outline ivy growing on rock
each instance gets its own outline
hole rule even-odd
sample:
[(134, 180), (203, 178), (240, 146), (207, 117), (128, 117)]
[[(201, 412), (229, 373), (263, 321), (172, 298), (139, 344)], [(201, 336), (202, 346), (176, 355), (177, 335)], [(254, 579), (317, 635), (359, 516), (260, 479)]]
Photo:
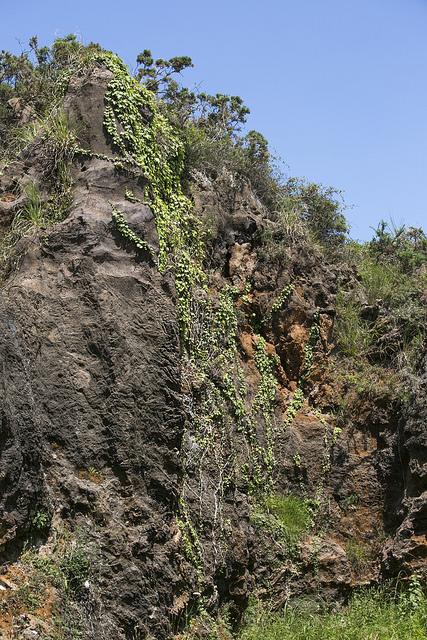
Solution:
[(139, 168), (145, 180), (145, 198), (154, 212), (159, 240), (159, 268), (162, 273), (169, 268), (174, 272), (178, 296), (181, 330), (184, 341), (188, 338), (189, 307), (193, 286), (204, 283), (204, 275), (201, 265), (203, 256), (203, 234), (198, 220), (194, 215), (191, 202), (182, 192), (181, 179), (184, 167), (184, 151), (182, 143), (169, 122), (161, 112), (155, 97), (149, 89), (132, 78), (123, 62), (115, 54), (104, 52), (97, 57), (113, 74), (105, 95), (104, 125), (113, 145), (121, 157), (124, 168)]
[(290, 296), (294, 289), (294, 285), (291, 283), (282, 289), (280, 293), (277, 297), (273, 302), (271, 308), (271, 312), (273, 313), (277, 312), (281, 309), (285, 302)]
[(297, 413), (303, 405), (304, 401), (304, 393), (306, 384), (313, 364), (315, 348), (319, 338), (320, 332), (319, 315), (317, 312), (314, 317), (312, 326), (311, 326), (307, 342), (304, 348), (304, 357), (302, 369), (297, 388), (287, 409), (284, 421), (286, 425), (290, 425), (293, 421)]
[(155, 254), (153, 250), (144, 239), (140, 238), (129, 226), (123, 214), (120, 210), (113, 206), (112, 221), (115, 228), (121, 237), (126, 241), (132, 244), (138, 251), (146, 251), (153, 255)]

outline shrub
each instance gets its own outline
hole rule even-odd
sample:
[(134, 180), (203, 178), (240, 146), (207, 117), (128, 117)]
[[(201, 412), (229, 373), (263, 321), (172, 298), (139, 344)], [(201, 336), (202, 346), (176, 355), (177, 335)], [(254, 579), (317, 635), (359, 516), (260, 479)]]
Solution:
[(269, 209), (267, 223), (258, 236), (259, 244), (258, 254), (265, 263), (283, 265), (286, 261), (290, 249), (296, 245), (304, 247), (311, 253), (316, 253), (321, 258), (322, 253), (328, 252), (329, 258), (344, 246), (348, 229), (342, 210), (342, 204), (339, 199), (339, 193), (331, 188), (325, 188), (319, 185), (292, 178), (283, 183), (277, 171), (271, 170), (270, 178), (274, 183), (274, 187), (269, 188), (269, 199), (265, 200)]
[[(40, 47), (36, 37), (30, 38), (28, 50), (17, 56), (5, 51), (0, 52), (0, 143), (4, 150), (15, 138), (14, 128), (21, 122), (24, 113), (26, 120), (32, 120), (37, 117), (42, 117), (55, 105), (62, 96), (72, 73), (88, 65), (92, 59), (94, 53), (101, 50), (100, 46), (93, 43), (82, 45), (75, 35), (69, 35), (63, 38), (57, 38), (51, 47)], [(10, 99), (14, 99), (14, 107), (10, 106)]]
[(316, 241), (329, 248), (335, 247), (343, 244), (346, 239), (349, 228), (345, 218), (342, 212), (343, 206), (340, 192), (333, 188), (297, 179), (290, 179), (284, 186), (283, 192), (285, 198), (299, 210), (301, 218)]
[[(397, 365), (412, 365), (417, 350), (425, 338), (425, 329), (427, 321), (427, 310), (422, 298), (427, 288), (427, 270), (420, 262), (424, 241), (415, 234), (419, 241), (415, 251), (405, 236), (399, 236), (399, 243), (388, 240), (374, 238), (371, 242), (359, 246), (348, 256), (358, 274), (358, 281), (353, 281), (350, 290), (340, 290), (336, 300), (337, 314), (335, 329), (338, 344), (342, 353), (350, 358), (365, 357), (372, 362)], [(364, 305), (371, 305), (372, 314), (368, 308), (364, 315)], [(410, 268), (409, 264), (417, 264), (415, 268)], [(411, 252), (412, 258), (408, 257)]]
[[(192, 123), (181, 131), (184, 141), (186, 153), (186, 176), (190, 178), (193, 171), (201, 172), (214, 179), (225, 170), (231, 173), (234, 177), (236, 188), (245, 183), (249, 183), (253, 191), (266, 206), (274, 207), (280, 191), (275, 173), (275, 169), (270, 162), (270, 157), (264, 146), (267, 144), (264, 138), (257, 132), (251, 131), (244, 137), (236, 139), (229, 135), (218, 138), (212, 137), (207, 130), (196, 123)], [(259, 142), (263, 139), (264, 143)]]
[(382, 220), (378, 225), (373, 238), (369, 245), (370, 251), (377, 261), (382, 263), (387, 262), (398, 264), (403, 271), (408, 273), (412, 272), (427, 262), (427, 238), (423, 230), (418, 228), (402, 226), (398, 228)]

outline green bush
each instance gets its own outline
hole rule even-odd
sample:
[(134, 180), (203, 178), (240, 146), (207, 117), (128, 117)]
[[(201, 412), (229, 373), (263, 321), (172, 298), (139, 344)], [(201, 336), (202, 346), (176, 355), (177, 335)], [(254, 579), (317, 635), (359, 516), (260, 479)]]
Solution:
[[(28, 49), (17, 56), (7, 51), (0, 51), (0, 146), (5, 150), (9, 144), (14, 144), (16, 136), (15, 128), (20, 122), (23, 111), (26, 109), (26, 118), (33, 118), (42, 117), (57, 104), (58, 100), (62, 97), (72, 74), (87, 66), (92, 59), (94, 53), (101, 50), (99, 45), (91, 43), (85, 46), (80, 43), (75, 35), (69, 35), (63, 38), (57, 38), (51, 47), (39, 46), (36, 36), (30, 39)], [(9, 102), (12, 98), (16, 100), (16, 107), (12, 108)]]
[[(425, 338), (425, 330), (427, 323), (427, 310), (422, 298), (427, 288), (427, 270), (422, 260), (425, 243), (421, 232), (413, 234), (417, 240), (416, 244), (410, 244), (406, 234), (398, 235), (399, 240), (381, 239), (374, 238), (371, 242), (353, 248), (347, 257), (359, 276), (346, 291), (342, 290), (338, 293), (336, 301), (337, 317), (335, 327), (335, 334), (341, 353), (350, 358), (366, 357), (373, 362), (402, 367), (406, 365), (413, 366), (418, 351)], [(366, 305), (372, 306), (372, 313), (363, 314), (363, 310)]]
[(229, 171), (234, 177), (236, 187), (244, 183), (249, 183), (254, 192), (266, 206), (274, 208), (280, 194), (280, 190), (274, 166), (269, 155), (265, 138), (257, 132), (251, 131), (244, 137), (237, 137), (227, 134), (220, 137), (211, 137), (210, 132), (196, 122), (192, 122), (181, 131), (184, 140), (186, 160), (186, 173), (189, 178), (193, 171), (202, 172), (214, 179), (224, 170)]
[(380, 221), (373, 238), (369, 245), (370, 253), (376, 258), (377, 262), (398, 264), (401, 269), (405, 272), (410, 273), (427, 263), (427, 238), (424, 232), (421, 228), (407, 227), (404, 225), (397, 228), (395, 226), (384, 221)]
[(295, 198), (299, 201), (301, 209), (301, 218), (307, 225), (314, 238), (324, 246), (332, 248), (343, 244), (346, 239), (349, 228), (346, 220), (342, 212), (343, 206), (340, 192), (331, 187), (324, 187), (318, 184), (307, 182), (301, 180), (293, 179), (288, 182), (286, 188), (289, 193), (289, 197)]

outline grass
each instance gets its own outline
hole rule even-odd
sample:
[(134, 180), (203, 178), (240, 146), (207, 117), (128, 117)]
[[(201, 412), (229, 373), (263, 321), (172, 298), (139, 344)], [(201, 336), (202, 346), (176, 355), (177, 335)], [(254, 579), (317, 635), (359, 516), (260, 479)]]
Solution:
[(384, 589), (364, 591), (354, 596), (349, 605), (335, 612), (323, 613), (314, 613), (307, 611), (289, 608), (283, 613), (272, 613), (255, 607), (246, 626), (239, 636), (239, 640), (427, 640), (427, 599), (420, 589), (416, 589), (414, 598), (411, 591), (396, 598)]
[(364, 353), (369, 346), (372, 340), (372, 336), (368, 325), (360, 316), (360, 305), (353, 298), (347, 297), (341, 292), (339, 292), (336, 301), (337, 318), (336, 325), (336, 333), (341, 352), (345, 355), (351, 358), (355, 358)]
[(313, 508), (310, 502), (299, 497), (291, 495), (285, 496), (274, 494), (265, 498), (261, 504), (257, 506), (252, 515), (252, 519), (255, 524), (268, 530), (279, 539), (281, 539), (291, 547), (295, 546), (303, 536), (312, 527), (313, 519)]
[(48, 118), (49, 129), (41, 143), (42, 147), (41, 162), (44, 168), (45, 177), (50, 186), (48, 196), (43, 198), (36, 183), (28, 183), (24, 188), (25, 201), (22, 208), (16, 213), (10, 228), (0, 240), (0, 280), (6, 276), (7, 272), (15, 266), (18, 258), (15, 251), (16, 246), (21, 238), (34, 234), (39, 229), (62, 220), (68, 215), (72, 202), (72, 181), (69, 166), (75, 147), (75, 137), (68, 127), (68, 123), (63, 113), (60, 112)]
[(0, 238), (0, 280), (7, 274), (8, 270), (14, 266), (18, 260), (16, 253), (16, 247), (20, 239), (25, 236), (33, 235), (36, 231), (47, 223), (46, 212), (46, 208), (37, 185), (33, 183), (29, 183), (24, 187), (25, 201), (23, 207), (16, 214), (9, 230)]
[(3, 591), (0, 600), (0, 618), (8, 625), (20, 615), (29, 614), (38, 617), (46, 627), (46, 634), (42, 637), (51, 640), (68, 640), (72, 638), (80, 638), (80, 628), (84, 626), (83, 613), (80, 604), (81, 599), (87, 597), (86, 581), (91, 577), (91, 556), (88, 550), (75, 540), (67, 530), (56, 531), (58, 535), (48, 554), (39, 551), (34, 547), (28, 547), (17, 562), (7, 566), (5, 577), (14, 587)]
[(386, 303), (390, 303), (400, 294), (401, 290), (405, 288), (408, 277), (404, 275), (398, 265), (394, 264), (385, 264), (377, 262), (368, 256), (363, 258), (359, 267), (359, 271), (366, 296), (368, 304), (375, 304), (376, 300), (381, 300)]
[(44, 172), (46, 176), (56, 180), (62, 181), (62, 177), (63, 167), (73, 158), (76, 148), (76, 133), (71, 129), (66, 113), (61, 110), (54, 110), (45, 119), (42, 124), (43, 130), (42, 144), (43, 154), (42, 160), (44, 167)]
[[(413, 366), (419, 347), (425, 337), (426, 311), (422, 296), (427, 280), (426, 273), (422, 270), (416, 270), (407, 274), (398, 262), (385, 262), (375, 258), (369, 248), (360, 247), (357, 253), (353, 251), (352, 258), (357, 269), (359, 280), (357, 286), (346, 292), (340, 291), (337, 296), (336, 303), (337, 316), (335, 328), (335, 336), (341, 353), (345, 356), (359, 361), (364, 358), (376, 363), (393, 362), (400, 370), (404, 365)], [(362, 318), (364, 304), (375, 306), (372, 317)]]
[(45, 210), (39, 189), (36, 184), (30, 183), (25, 186), (24, 193), (25, 191), (26, 200), (23, 208), (19, 215), (30, 223), (32, 226), (39, 227), (43, 226), (45, 218)]
[(349, 540), (345, 546), (347, 556), (350, 563), (354, 571), (361, 571), (366, 568), (367, 568), (372, 558), (372, 552), (370, 548), (366, 545), (355, 540)]

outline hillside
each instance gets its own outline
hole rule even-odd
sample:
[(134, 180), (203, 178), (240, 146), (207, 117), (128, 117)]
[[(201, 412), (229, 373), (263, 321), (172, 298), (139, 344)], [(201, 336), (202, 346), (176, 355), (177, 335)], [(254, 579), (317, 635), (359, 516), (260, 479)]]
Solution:
[(350, 240), (340, 195), (332, 189), (282, 176), (262, 134), (242, 131), (248, 112), (240, 97), (194, 93), (175, 80), (192, 62), (186, 57), (155, 61), (148, 50), (139, 55), (135, 77), (115, 54), (69, 36), (45, 48), (32, 39), (28, 55), (0, 54), (0, 208), (1, 520), (0, 631), (1, 638), (129, 640), (324, 638), (426, 639), (427, 469), (427, 351), (426, 347), (427, 239), (422, 229), (391, 228), (380, 221), (372, 242), (361, 244)]

